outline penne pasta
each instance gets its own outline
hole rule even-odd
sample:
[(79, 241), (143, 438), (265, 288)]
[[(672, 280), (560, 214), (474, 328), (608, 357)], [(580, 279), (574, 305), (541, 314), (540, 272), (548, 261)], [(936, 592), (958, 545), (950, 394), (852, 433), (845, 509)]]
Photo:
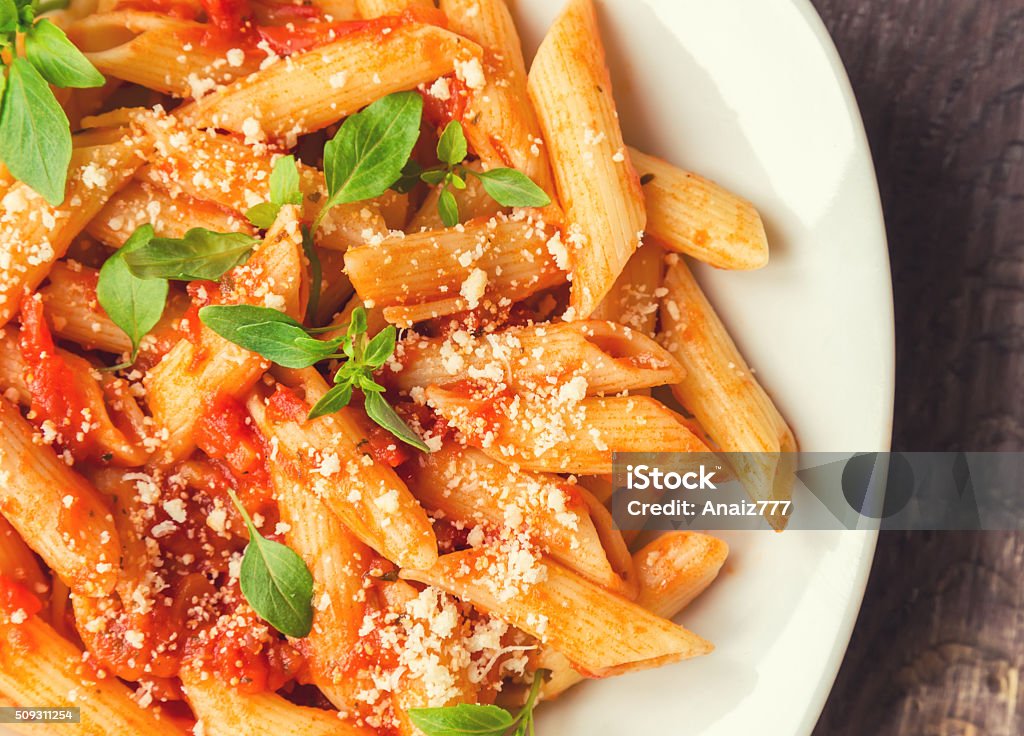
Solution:
[(478, 57), (481, 51), (471, 42), (439, 27), (418, 22), (397, 20), (388, 34), (372, 27), (345, 35), (332, 42), (275, 64), (202, 98), (180, 115), (200, 127), (216, 127), (258, 139), (294, 141), (296, 136), (322, 129), (390, 93), (410, 89), (453, 71), (456, 62)]
[(50, 588), (50, 582), (32, 551), (14, 528), (4, 517), (0, 515), (0, 575), (23, 586), (30, 592), (37, 595), (44, 595)]
[[(795, 468), (796, 441), (792, 432), (747, 365), (682, 258), (672, 254), (665, 281), (667, 292), (660, 311), (662, 326), (661, 342), (687, 369), (687, 378), (671, 387), (674, 395), (697, 419), (721, 451), (726, 452), (747, 492), (756, 500), (790, 500)], [(787, 516), (769, 513), (766, 518), (777, 530), (785, 527)]]
[(513, 573), (501, 550), (482, 548), (444, 555), (428, 570), (402, 570), (401, 577), (438, 587), (526, 631), (568, 658), (575, 667), (593, 676), (609, 676), (707, 654), (713, 649), (710, 644), (684, 628), (652, 614), (626, 599), (604, 590), (549, 559), (535, 560), (524, 576), (521, 561)]
[(71, 589), (86, 596), (104, 595), (113, 588), (120, 570), (117, 535), (110, 512), (97, 492), (48, 447), (40, 443), (33, 428), (6, 399), (0, 399), (0, 484), (5, 489), (0, 498), (0, 511), (28, 544)]
[(655, 333), (664, 271), (664, 251), (649, 238), (647, 242), (633, 254), (608, 293), (593, 313), (592, 318), (618, 322), (649, 337), (654, 337)]
[(573, 0), (557, 19), (540, 46), (529, 74), (529, 93), (535, 107), (552, 161), (557, 192), (568, 222), (567, 243), (571, 247), (572, 279), (571, 303), (575, 318), (588, 318), (605, 297), (639, 244), (647, 221), (639, 180), (624, 146), (592, 0)]
[(504, 386), (520, 392), (535, 390), (555, 382), (562, 384), (582, 378), (587, 395), (612, 394), (676, 382), (684, 375), (681, 366), (652, 339), (630, 329), (612, 323), (592, 320), (568, 323), (545, 324), (490, 333), (478, 338), (465, 331), (455, 332), (448, 338), (428, 339), (410, 335), (396, 352), (395, 365), (384, 377), (389, 384), (407, 392), (432, 386), (444, 386), (467, 381)]
[[(495, 220), (482, 223), (385, 239), (381, 244), (351, 248), (345, 255), (346, 270), (360, 298), (367, 304), (384, 308), (384, 318), (404, 326), (414, 320), (401, 316), (408, 313), (440, 316), (478, 308), (497, 310), (540, 290), (563, 282), (565, 277), (546, 250), (547, 233), (542, 224), (526, 220)], [(422, 306), (422, 312), (407, 312), (400, 309), (412, 305)], [(392, 268), (397, 263), (404, 264), (402, 269)]]
[[(436, 557), (436, 540), (427, 516), (405, 484), (389, 466), (374, 459), (368, 448), (365, 429), (356, 421), (353, 410), (345, 409), (328, 416), (306, 421), (291, 419), (269, 422), (261, 398), (249, 399), (248, 408), (278, 454), (288, 458), (296, 469), (296, 481), (302, 484), (306, 493), (322, 499), (358, 539), (386, 558), (400, 565), (430, 564)], [(315, 404), (328, 389), (317, 373), (304, 372), (302, 389), (308, 405)]]
[[(566, 384), (571, 390), (544, 397), (525, 398), (519, 395), (479, 396), (433, 387), (426, 389), (426, 403), (457, 429), (466, 443), (479, 448), (492, 457), (533, 471), (598, 475), (612, 473), (612, 455), (617, 452), (668, 452), (705, 453), (710, 451), (684, 424), (676, 414), (651, 397), (582, 398), (577, 386)], [(623, 424), (623, 416), (630, 416), (635, 423)]]
[[(165, 434), (163, 457), (167, 462), (184, 458), (195, 446), (193, 430), (208, 401), (219, 396), (243, 397), (270, 365), (264, 359), (224, 339), (205, 326), (200, 326), (196, 339), (182, 338), (146, 376), (147, 403), (155, 421)], [(285, 206), (265, 238), (246, 264), (235, 269), (232, 276), (233, 292), (229, 300), (240, 303), (279, 307), (292, 316), (300, 316), (304, 307), (301, 292), (303, 253), (296, 206)]]
[(695, 174), (681, 170), (662, 160), (629, 148), (630, 158), (645, 183), (643, 189), (647, 210), (647, 232), (670, 250), (686, 254), (718, 268), (740, 270), (758, 269), (767, 265), (769, 257), (768, 243), (761, 217), (751, 203), (731, 193), (714, 183)]
[[(186, 732), (158, 708), (147, 710), (140, 709), (133, 699), (131, 690), (119, 680), (96, 672), (83, 657), (83, 652), (60, 635), (37, 615), (30, 615), (20, 623), (0, 623), (0, 689), (0, 704), (38, 708), (42, 703), (50, 707), (69, 702), (80, 709), (80, 722), (72, 727), (74, 732), (90, 736), (106, 736), (110, 734), (146, 733), (155, 736), (185, 736)], [(23, 734), (39, 733), (40, 723), (24, 726)]]
[(14, 183), (3, 197), (3, 211), (0, 215), (0, 325), (6, 324), (17, 311), (24, 293), (35, 289), (47, 275), (53, 263), (64, 255), (71, 242), (113, 194), (130, 179), (136, 167), (142, 163), (145, 147), (142, 141), (127, 136), (116, 144), (74, 149), (64, 203), (55, 207), (44, 203), (39, 195), (21, 182)]

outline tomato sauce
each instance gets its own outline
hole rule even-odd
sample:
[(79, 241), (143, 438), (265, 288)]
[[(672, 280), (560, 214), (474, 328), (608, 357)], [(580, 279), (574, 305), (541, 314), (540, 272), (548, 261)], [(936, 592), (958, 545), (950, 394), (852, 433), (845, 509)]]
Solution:
[(277, 423), (290, 421), (301, 423), (305, 421), (309, 411), (309, 405), (290, 388), (279, 383), (269, 399), (267, 410), (267, 418), (271, 421)]
[(424, 101), (423, 116), (426, 121), (439, 129), (443, 128), (452, 120), (464, 121), (468, 107), (470, 91), (466, 85), (453, 74), (449, 74), (442, 78), (447, 81), (448, 91), (447, 99), (443, 100), (427, 91), (420, 91)]
[(43, 607), (42, 601), (24, 585), (5, 575), (0, 574), (0, 611), (8, 615), (12, 614), (19, 610), (30, 616), (37, 614)]
[(72, 370), (58, 353), (49, 328), (45, 320), (43, 303), (40, 298), (33, 296), (25, 299), (20, 312), (21, 325), (19, 337), (19, 348), (27, 370), (25, 380), (31, 397), (32, 421), (39, 427), (49, 420), (57, 432), (59, 445), (70, 452), (76, 461), (85, 460), (92, 456), (96, 449), (96, 442), (91, 432), (83, 429), (91, 424), (88, 419), (88, 402)]
[(196, 445), (211, 458), (224, 461), (235, 477), (258, 483), (266, 483), (267, 475), (262, 438), (251, 425), (249, 414), (240, 401), (222, 392), (205, 400), (193, 434)]

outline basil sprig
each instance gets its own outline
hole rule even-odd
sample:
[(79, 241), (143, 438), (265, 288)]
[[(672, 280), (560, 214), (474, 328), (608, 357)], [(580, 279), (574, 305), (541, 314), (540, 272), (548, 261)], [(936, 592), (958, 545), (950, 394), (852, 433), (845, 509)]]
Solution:
[(223, 338), (278, 364), (290, 368), (304, 368), (329, 359), (344, 360), (334, 376), (334, 385), (309, 412), (308, 418), (313, 419), (338, 411), (350, 403), (354, 390), (362, 391), (365, 401), (364, 407), (369, 418), (403, 442), (428, 453), (429, 448), (408, 426), (387, 402), (383, 395), (385, 388), (373, 380), (373, 373), (384, 365), (394, 352), (396, 341), (396, 328), (391, 324), (371, 339), (367, 335), (367, 312), (361, 307), (354, 310), (345, 336), (324, 342), (309, 335), (333, 328), (310, 329), (277, 310), (247, 305), (217, 305), (200, 308), (199, 317), (204, 324)]
[(250, 539), (245, 549), (240, 570), (240, 585), (243, 596), (258, 615), (278, 631), (293, 638), (306, 637), (312, 629), (313, 610), (312, 606), (313, 578), (302, 558), (287, 546), (263, 537), (255, 527), (248, 513), (240, 502), (234, 490), (229, 488), (228, 492), (233, 503), (243, 518), (248, 530)]
[(439, 138), (436, 150), (440, 165), (423, 170), (415, 161), (411, 161), (403, 168), (402, 175), (394, 187), (399, 191), (408, 191), (418, 179), (431, 186), (441, 186), (438, 202), (438, 211), (442, 221), (448, 227), (453, 227), (460, 222), (458, 204), (452, 189), (461, 190), (466, 188), (468, 175), (479, 179), (488, 195), (502, 206), (517, 207), (544, 207), (551, 203), (550, 197), (528, 177), (515, 169), (499, 168), (478, 172), (465, 166), (464, 162), (468, 152), (468, 144), (460, 122), (452, 120), (446, 127)]
[[(35, 21), (40, 12), (61, 7), (52, 3), (41, 6), (37, 0), (0, 0), (0, 158), (14, 177), (26, 184), (55, 206), (63, 203), (72, 149), (70, 123), (49, 85), (65, 88), (86, 88), (103, 86), (105, 79), (55, 24), (45, 19)], [(18, 56), (17, 36), (24, 33), (24, 56)]]
[(534, 679), (526, 702), (520, 711), (514, 716), (504, 709), (494, 705), (462, 704), (447, 707), (409, 709), (408, 714), (413, 724), (427, 736), (504, 736), (510, 733), (516, 736), (525, 736), (534, 734), (534, 710), (542, 684), (551, 672), (539, 668), (534, 674)]
[(280, 157), (274, 164), (269, 178), (270, 200), (250, 208), (246, 213), (247, 219), (255, 226), (262, 229), (269, 229), (276, 219), (282, 206), (289, 204), (298, 205), (302, 203), (303, 196), (299, 186), (299, 174), (294, 155)]
[(142, 338), (156, 325), (163, 313), (169, 288), (168, 281), (161, 279), (142, 279), (135, 276), (124, 261), (127, 254), (145, 245), (153, 238), (154, 232), (151, 225), (144, 225), (136, 230), (124, 245), (106, 261), (100, 270), (96, 291), (98, 301), (111, 319), (130, 338), (132, 345), (130, 360), (111, 369), (116, 370), (129, 367), (136, 360)]

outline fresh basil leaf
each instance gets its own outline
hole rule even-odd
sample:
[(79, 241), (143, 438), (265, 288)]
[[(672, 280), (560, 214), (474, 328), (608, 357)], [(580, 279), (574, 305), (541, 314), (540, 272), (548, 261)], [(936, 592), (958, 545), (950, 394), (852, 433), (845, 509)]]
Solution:
[(64, 31), (47, 19), (43, 19), (33, 25), (25, 35), (25, 53), (27, 58), (46, 80), (57, 87), (68, 88), (90, 88), (102, 86), (105, 82), (104, 77), (65, 35)]
[(368, 392), (383, 393), (386, 389), (384, 386), (374, 381), (371, 375), (365, 372), (359, 374), (357, 380), (358, 386), (364, 393)]
[(200, 280), (217, 280), (226, 272), (246, 261), (258, 239), (242, 233), (219, 233), (202, 228), (193, 228), (188, 231), (182, 239), (154, 238), (146, 245), (126, 255), (126, 261), (133, 274), (140, 278), (160, 278), (185, 281)]
[(544, 191), (525, 175), (515, 169), (505, 168), (499, 168), (484, 172), (470, 172), (482, 181), (485, 191), (496, 201), (503, 206), (518, 207), (542, 207), (551, 204), (550, 198)]
[(437, 146), (437, 155), (439, 160), (451, 166), (461, 163), (466, 157), (468, 153), (468, 146), (461, 123), (453, 119), (445, 128), (440, 137)]
[(369, 418), (389, 432), (398, 439), (424, 452), (430, 452), (429, 448), (408, 426), (387, 402), (382, 394), (374, 392), (365, 392), (365, 410)]
[(360, 306), (353, 309), (347, 331), (347, 335), (351, 338), (364, 334), (368, 329), (366, 308)]
[(411, 191), (419, 181), (423, 168), (419, 163), (414, 160), (410, 159), (403, 168), (400, 177), (390, 188), (400, 194), (405, 194)]
[(362, 359), (363, 363), (375, 369), (381, 368), (391, 356), (395, 350), (397, 330), (393, 325), (388, 325), (371, 340), (366, 347)]
[(324, 211), (336, 205), (373, 198), (382, 194), (399, 179), (420, 133), (423, 101), (417, 92), (399, 92), (376, 101), (360, 112), (347, 118), (333, 139), (326, 144), (324, 151), (324, 167), (329, 195)]
[(268, 229), (272, 226), (278, 215), (281, 205), (268, 202), (263, 202), (247, 210), (245, 214), (250, 223), (259, 228), (264, 229)]
[(64, 201), (67, 176), (72, 150), (70, 127), (67, 117), (46, 81), (28, 60), (15, 57), (9, 66), (8, 79), (0, 108), (0, 157), (13, 177), (23, 182), (45, 198), (52, 205), (59, 205)]
[(457, 200), (452, 192), (446, 188), (441, 193), (438, 202), (438, 211), (444, 225), (448, 227), (453, 227), (459, 224), (460, 218)]
[(364, 371), (364, 367), (355, 361), (349, 360), (342, 364), (337, 371), (333, 380), (335, 384), (348, 383), (352, 382)]
[(313, 578), (302, 558), (294, 551), (285, 545), (265, 538), (259, 533), (233, 490), (229, 490), (230, 497), (245, 521), (250, 537), (244, 553), (240, 570), (240, 585), (243, 596), (257, 613), (279, 632), (294, 638), (306, 637), (312, 629), (313, 610), (312, 606)]
[(308, 414), (307, 419), (315, 419), (338, 411), (348, 405), (351, 399), (353, 388), (351, 383), (344, 383), (332, 387), (314, 406)]
[(225, 339), (282, 366), (289, 368), (306, 368), (334, 354), (342, 340), (321, 341), (310, 338), (299, 323), (277, 310), (247, 305), (211, 305), (198, 310), (202, 323)]
[(0, 0), (0, 33), (10, 33), (17, 29), (19, 18), (18, 10), (17, 6), (13, 0)]
[(429, 169), (422, 172), (420, 176), (422, 180), (429, 185), (435, 186), (446, 180), (447, 172), (443, 169)]
[(457, 190), (465, 190), (467, 186), (466, 181), (462, 176), (452, 171), (447, 177), (447, 182)]
[(307, 319), (311, 324), (315, 324), (316, 317), (319, 310), (320, 299), (323, 286), (322, 266), (310, 229), (304, 225), (302, 229), (302, 242), (304, 253), (310, 265), (310, 273), (309, 296), (306, 313)]
[(302, 194), (300, 188), (300, 179), (298, 169), (293, 155), (288, 155), (280, 158), (275, 161), (269, 180), (271, 203), (279, 205), (291, 204), (298, 205), (302, 203)]
[(408, 710), (408, 714), (413, 724), (427, 736), (502, 736), (515, 722), (512, 716), (502, 708), (493, 705), (463, 704), (438, 708), (417, 708)]
[(131, 363), (135, 363), (142, 338), (156, 325), (163, 313), (169, 288), (168, 281), (155, 279), (149, 280), (139, 279), (130, 272), (124, 260), (125, 254), (143, 245), (153, 237), (152, 225), (145, 225), (135, 231), (122, 248), (109, 258), (100, 269), (96, 291), (98, 301), (112, 321), (130, 338), (132, 344)]

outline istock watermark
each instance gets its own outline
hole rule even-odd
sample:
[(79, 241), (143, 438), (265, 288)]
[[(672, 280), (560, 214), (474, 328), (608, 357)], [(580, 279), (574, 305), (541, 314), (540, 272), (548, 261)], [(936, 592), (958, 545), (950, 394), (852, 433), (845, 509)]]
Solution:
[(786, 528), (795, 529), (1024, 530), (1024, 453), (853, 452), (849, 453), (621, 453), (614, 456), (612, 510), (615, 523), (622, 530), (706, 529), (711, 530)]

